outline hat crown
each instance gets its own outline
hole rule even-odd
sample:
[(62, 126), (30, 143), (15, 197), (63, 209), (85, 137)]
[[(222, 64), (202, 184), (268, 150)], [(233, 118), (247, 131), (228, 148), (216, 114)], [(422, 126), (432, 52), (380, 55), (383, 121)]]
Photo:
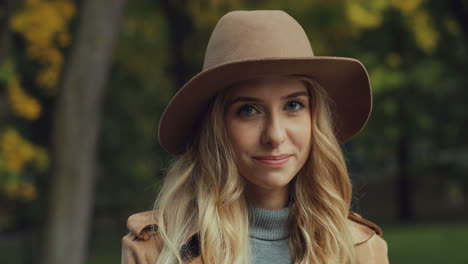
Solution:
[(256, 10), (254, 11), (232, 11), (223, 16), (216, 25), (209, 40), (205, 55), (203, 70), (219, 65), (235, 61), (267, 58), (308, 57), (314, 56), (310, 43), (306, 34), (300, 24), (286, 12), (279, 10)]

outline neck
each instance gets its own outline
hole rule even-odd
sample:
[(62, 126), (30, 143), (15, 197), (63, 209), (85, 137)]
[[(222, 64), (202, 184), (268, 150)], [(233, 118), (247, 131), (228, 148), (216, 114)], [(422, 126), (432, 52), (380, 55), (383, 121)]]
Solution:
[(261, 208), (273, 210), (276, 210), (287, 207), (288, 195), (289, 197), (288, 185), (281, 188), (268, 190), (256, 187), (248, 183), (245, 190), (245, 195), (248, 202), (253, 206), (257, 208)]

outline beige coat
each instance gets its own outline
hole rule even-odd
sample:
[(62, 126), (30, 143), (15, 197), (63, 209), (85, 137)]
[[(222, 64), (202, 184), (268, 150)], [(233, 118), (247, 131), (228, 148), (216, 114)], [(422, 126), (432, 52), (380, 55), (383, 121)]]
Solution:
[[(127, 222), (127, 226), (130, 232), (122, 238), (122, 264), (155, 264), (161, 244), (161, 239), (158, 232), (152, 231), (157, 229), (151, 215), (152, 211), (149, 211), (135, 214), (129, 217)], [(359, 264), (388, 264), (387, 248), (387, 244), (381, 237), (383, 233), (381, 229), (373, 223), (363, 218), (358, 214), (351, 212), (349, 216), (349, 221), (356, 251), (357, 258)], [(203, 264), (202, 258), (195, 251), (190, 254), (197, 256), (190, 258), (189, 264)], [(196, 238), (196, 232), (193, 232), (192, 239), (183, 245), (191, 245), (187, 248), (193, 249), (193, 238)]]

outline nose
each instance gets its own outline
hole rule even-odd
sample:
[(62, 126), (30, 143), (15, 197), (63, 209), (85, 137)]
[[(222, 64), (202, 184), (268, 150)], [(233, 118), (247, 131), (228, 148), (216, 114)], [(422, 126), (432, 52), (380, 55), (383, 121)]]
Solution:
[(286, 135), (285, 126), (278, 116), (274, 114), (271, 114), (265, 121), (265, 123), (262, 135), (262, 140), (261, 138), (262, 144), (272, 145), (270, 146), (274, 148), (275, 148), (279, 146), (285, 141)]

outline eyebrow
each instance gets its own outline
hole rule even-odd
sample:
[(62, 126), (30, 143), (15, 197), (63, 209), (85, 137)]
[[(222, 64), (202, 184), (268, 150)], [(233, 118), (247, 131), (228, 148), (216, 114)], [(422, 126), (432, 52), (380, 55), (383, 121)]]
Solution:
[[(262, 100), (258, 98), (254, 97), (250, 97), (242, 96), (236, 98), (229, 103), (229, 105), (242, 101), (253, 102), (262, 102)], [(291, 98), (295, 98), (301, 96), (305, 96), (309, 97), (309, 96), (308, 92), (304, 91), (298, 91), (300, 92), (295, 92), (288, 95), (282, 97), (281, 99), (283, 100)]]

